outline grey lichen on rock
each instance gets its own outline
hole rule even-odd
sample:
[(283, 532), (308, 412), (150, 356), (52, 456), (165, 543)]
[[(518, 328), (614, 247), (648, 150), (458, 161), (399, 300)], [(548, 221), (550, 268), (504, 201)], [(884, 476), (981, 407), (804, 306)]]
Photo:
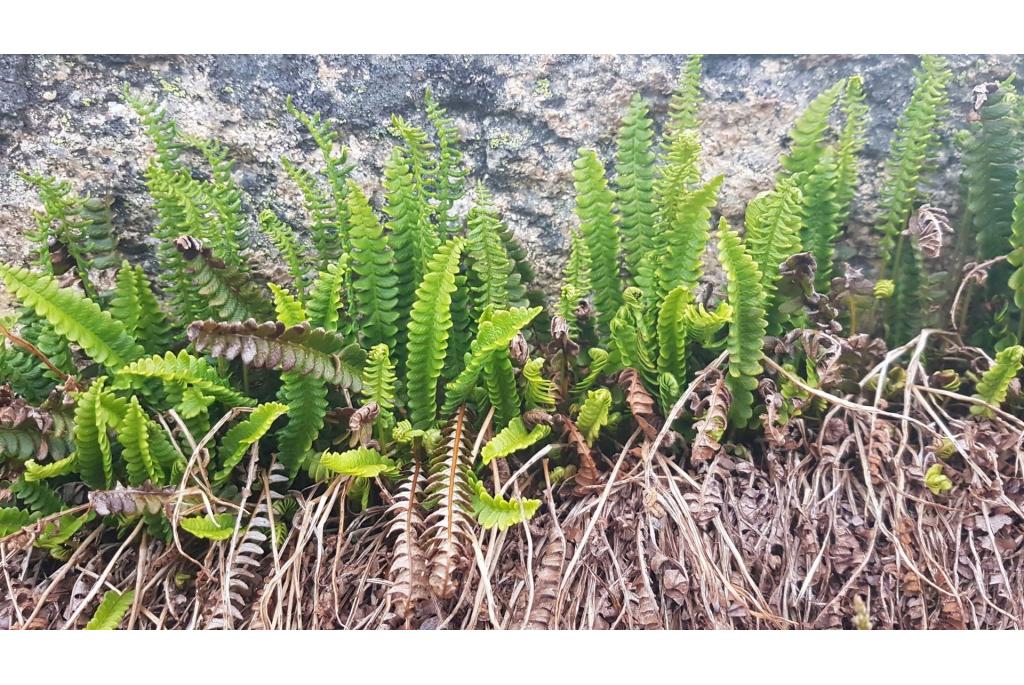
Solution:
[[(141, 179), (150, 146), (121, 96), (124, 83), (162, 101), (186, 132), (222, 140), (234, 155), (239, 180), (257, 209), (269, 204), (301, 226), (300, 198), (276, 161), (283, 155), (313, 165), (317, 152), (284, 110), (285, 96), (292, 95), (300, 107), (337, 119), (356, 166), (355, 178), (380, 201), (382, 167), (395, 138), (387, 131), (392, 112), (415, 122), (422, 121), (422, 94), (428, 84), (454, 118), (465, 140), (466, 159), (475, 176), (485, 181), (508, 223), (525, 246), (546, 290), (552, 294), (568, 247), (568, 228), (573, 224), (572, 161), (580, 145), (595, 147), (608, 160), (618, 122), (634, 91), (649, 99), (656, 120), (663, 117), (683, 56), (154, 56), (8, 56), (0, 56), (0, 247), (6, 261), (25, 262), (36, 197), (16, 173), (23, 170), (69, 179), (81, 190), (115, 197), (115, 223), (124, 253), (152, 267), (154, 215)], [(860, 198), (872, 197), (896, 118), (909, 97), (916, 56), (736, 56), (716, 55), (705, 57), (701, 137), (705, 177), (726, 174), (718, 211), (740, 226), (746, 201), (771, 186), (792, 120), (816, 94), (841, 77), (862, 73), (871, 116)], [(959, 166), (951, 162), (953, 131), (964, 123), (972, 85), (1022, 72), (1015, 57), (954, 56), (950, 62), (956, 77), (932, 203), (956, 213)], [(838, 248), (840, 255), (869, 263), (878, 253), (865, 201), (855, 202), (849, 235)], [(257, 259), (269, 248), (256, 244)]]

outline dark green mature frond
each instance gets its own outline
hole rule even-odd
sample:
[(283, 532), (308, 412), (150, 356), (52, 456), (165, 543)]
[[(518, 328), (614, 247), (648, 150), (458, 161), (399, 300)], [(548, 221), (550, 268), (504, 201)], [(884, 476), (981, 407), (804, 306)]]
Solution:
[(657, 298), (661, 299), (671, 290), (680, 285), (686, 286), (691, 292), (695, 292), (703, 272), (702, 259), (710, 234), (711, 210), (717, 202), (717, 195), (723, 180), (723, 176), (717, 176), (703, 186), (687, 195), (677, 208), (675, 217), (664, 227), (668, 230), (657, 270)]
[(619, 235), (616, 218), (613, 212), (614, 193), (608, 189), (604, 167), (593, 150), (581, 149), (574, 165), (573, 177), (576, 194), (576, 213), (579, 219), (581, 232), (591, 255), (591, 277), (598, 320), (603, 328), (607, 326), (622, 302), (619, 272)]
[(655, 209), (655, 228), (651, 241), (651, 248), (646, 259), (642, 260), (637, 277), (637, 284), (648, 292), (654, 292), (657, 285), (657, 269), (669, 235), (678, 221), (682, 219), (680, 208), (690, 195), (690, 191), (700, 180), (699, 162), (701, 149), (696, 132), (688, 128), (680, 128), (662, 145), (665, 149), (653, 183), (653, 201)]
[(427, 117), (434, 128), (437, 138), (438, 162), (431, 193), (436, 201), (435, 211), (441, 231), (450, 235), (458, 232), (460, 227), (458, 219), (452, 211), (454, 204), (463, 196), (465, 189), (464, 180), (468, 173), (464, 166), (462, 154), (458, 147), (462, 141), (458, 130), (453, 121), (436, 101), (429, 88), (425, 90), (424, 98)]
[(836, 198), (837, 172), (834, 150), (831, 146), (822, 152), (813, 171), (803, 184), (804, 200), (804, 210), (803, 225), (800, 237), (803, 250), (811, 252), (815, 258), (817, 266), (815, 286), (818, 291), (827, 292), (832, 277), (835, 246), (841, 232), (839, 208)]
[(277, 433), (278, 461), (285, 467), (290, 478), (295, 476), (309, 454), (314, 442), (323, 428), (328, 405), (327, 397), (328, 387), (324, 380), (294, 372), (286, 372), (281, 375), (282, 384), (277, 399), (288, 407), (288, 419), (286, 425)]
[(866, 104), (863, 89), (863, 81), (860, 75), (854, 75), (847, 79), (845, 88), (840, 103), (840, 108), (845, 120), (837, 141), (837, 169), (835, 191), (837, 210), (837, 221), (840, 226), (845, 226), (849, 216), (852, 201), (857, 191), (859, 179), (859, 156), (865, 144), (869, 110)]
[(653, 195), (654, 161), (653, 144), (653, 122), (648, 114), (649, 104), (637, 93), (633, 98), (622, 121), (616, 141), (614, 189), (624, 261), (628, 272), (636, 283), (640, 272), (641, 261), (650, 258), (650, 253), (654, 246), (655, 210)]
[(474, 306), (478, 316), (488, 306), (502, 308), (525, 303), (525, 291), (520, 282), (520, 275), (515, 270), (501, 237), (502, 226), (497, 212), (492, 205), (491, 198), (482, 185), (478, 185), (476, 195), (478, 204), (470, 211), (467, 220), (466, 252), (470, 278), (470, 286), (474, 299)]
[(348, 194), (352, 251), (350, 255), (350, 267), (353, 274), (352, 283), (354, 303), (353, 311), (362, 343), (368, 347), (381, 343), (396, 346), (398, 312), (396, 310), (398, 277), (395, 272), (394, 256), (389, 247), (388, 239), (361, 189), (350, 180)]
[[(31, 353), (4, 340), (0, 340), (0, 378), (9, 383), (16, 394), (32, 402), (42, 402), (61, 378)], [(72, 373), (75, 367), (71, 349), (66, 338), (60, 335), (49, 322), (37, 315), (33, 309), (22, 307), (17, 323), (20, 327), (18, 334), (21, 338), (33, 345), (49, 359), (57, 368), (66, 373)], [(9, 328), (14, 324), (2, 321)]]
[(96, 378), (88, 389), (78, 395), (75, 413), (75, 439), (78, 468), (84, 483), (92, 489), (108, 489), (114, 485), (114, 467), (108, 428), (116, 427), (124, 413), (126, 402), (122, 399), (115, 398), (105, 385), (106, 377)]
[(44, 483), (37, 481), (30, 481), (23, 477), (16, 480), (10, 484), (10, 491), (22, 505), (36, 516), (44, 516), (56, 513), (67, 508), (67, 504), (54, 490)]
[(762, 286), (766, 294), (768, 308), (771, 308), (781, 264), (792, 255), (801, 251), (802, 210), (803, 198), (794, 178), (790, 176), (780, 179), (773, 190), (759, 195), (748, 204), (745, 217), (746, 241), (751, 256), (757, 264), (762, 276)]
[(168, 115), (165, 109), (155, 100), (134, 94), (126, 83), (123, 95), (125, 100), (132, 108), (140, 118), (147, 135), (154, 144), (156, 149), (157, 158), (161, 166), (169, 170), (177, 169), (180, 165), (178, 159), (184, 146), (181, 141), (176, 124)]
[(756, 264), (741, 241), (737, 233), (731, 230), (723, 217), (720, 223), (718, 234), (719, 257), (727, 277), (728, 301), (733, 310), (728, 335), (728, 350), (729, 354), (727, 384), (734, 397), (729, 414), (738, 425), (745, 425), (752, 417), (753, 393), (762, 370), (762, 346), (767, 327), (765, 316), (765, 294), (761, 285), (762, 277)]
[(1015, 304), (1019, 310), (1024, 311), (1024, 167), (1018, 171), (1017, 182), (1015, 188), (1015, 199), (1012, 220), (1010, 243), (1013, 249), (1008, 256), (1008, 262), (1017, 268), (1010, 277), (1008, 283), (1013, 293)]
[(128, 477), (128, 485), (140, 486), (148, 481), (159, 485), (165, 481), (160, 464), (154, 458), (149, 445), (149, 419), (135, 396), (132, 396), (118, 431), (118, 440), (123, 447), (122, 456)]
[(454, 238), (443, 244), (431, 261), (421, 283), (416, 292), (416, 297), (412, 307), (408, 327), (408, 357), (406, 365), (406, 376), (408, 403), (411, 420), (415, 428), (428, 428), (435, 422), (437, 407), (437, 387), (447, 352), (449, 334), (452, 323), (451, 304), (464, 243), (463, 238)]
[(259, 215), (259, 220), (261, 229), (282, 256), (293, 280), (293, 286), (300, 300), (304, 302), (305, 296), (306, 279), (309, 261), (293, 229), (285, 223), (271, 210), (265, 210)]
[(132, 266), (125, 260), (117, 274), (115, 289), (109, 307), (109, 311), (112, 317), (123, 324), (128, 334), (134, 337), (148, 352), (153, 353), (167, 346), (171, 327), (159, 305), (148, 278), (140, 266)]
[(237, 271), (245, 271), (248, 267), (240, 252), (250, 243), (249, 220), (242, 204), (243, 191), (233, 176), (234, 164), (229, 156), (227, 147), (214, 140), (190, 139), (193, 144), (205, 158), (210, 167), (211, 180), (205, 185), (207, 201), (219, 229), (211, 245), (218, 256), (226, 262), (228, 266)]
[(342, 245), (337, 224), (338, 218), (337, 210), (332, 199), (325, 194), (317, 179), (311, 172), (298, 166), (289, 159), (281, 157), (281, 165), (303, 195), (305, 211), (309, 219), (308, 227), (319, 258), (319, 268), (324, 268), (340, 256)]
[(698, 116), (702, 98), (700, 85), (702, 73), (702, 54), (690, 55), (680, 70), (676, 88), (671, 97), (668, 109), (668, 120), (665, 127), (663, 147), (667, 148), (680, 131), (696, 131), (700, 124)]
[(356, 344), (345, 346), (343, 339), (335, 334), (320, 328), (312, 329), (307, 323), (289, 327), (277, 322), (259, 323), (251, 319), (244, 322), (225, 323), (207, 320), (193, 322), (187, 329), (188, 338), (199, 352), (208, 352), (212, 357), (230, 360), (237, 358), (254, 368), (265, 368), (295, 372), (323, 380), (331, 384), (357, 390), (362, 386), (360, 378), (365, 355)]
[(79, 346), (91, 359), (113, 371), (145, 354), (144, 349), (132, 339), (122, 323), (100, 309), (96, 303), (70, 288), (60, 288), (53, 277), (34, 273), (19, 267), (0, 264), (0, 275), (7, 289), (24, 304), (49, 323), (57, 333)]
[(476, 336), (472, 342), (465, 360), (463, 370), (455, 380), (448, 384), (445, 393), (445, 403), (442, 412), (448, 415), (468, 399), (476, 384), (481, 372), (496, 353), (503, 353), (507, 358), (507, 350), (513, 338), (540, 313), (541, 308), (513, 308), (509, 310), (486, 309), (481, 317)]
[(515, 417), (519, 415), (522, 409), (520, 396), (516, 381), (515, 371), (506, 348), (494, 352), (486, 358), (483, 370), (484, 382), (489, 402), (495, 409), (493, 424), (495, 428), (500, 429), (504, 427)]
[(341, 311), (344, 304), (344, 288), (349, 275), (349, 255), (344, 255), (335, 262), (328, 265), (326, 269), (320, 272), (311, 287), (307, 305), (309, 320), (312, 326), (320, 327), (332, 332), (337, 331), (341, 328)]
[(195, 237), (185, 235), (178, 238), (174, 243), (184, 262), (186, 270), (192, 275), (195, 289), (200, 304), (199, 309), (204, 314), (225, 321), (240, 321), (250, 318), (264, 318), (268, 313), (265, 295), (255, 290), (249, 278), (232, 270), (225, 262), (214, 256), (212, 250)]
[[(1024, 346), (1014, 345), (1005, 348), (997, 354), (994, 362), (977, 383), (975, 397), (980, 399), (998, 408), (1005, 401), (1010, 384), (1020, 373), (1024, 364)], [(972, 405), (969, 411), (973, 414), (992, 417), (995, 413), (987, 407), (980, 405)]]

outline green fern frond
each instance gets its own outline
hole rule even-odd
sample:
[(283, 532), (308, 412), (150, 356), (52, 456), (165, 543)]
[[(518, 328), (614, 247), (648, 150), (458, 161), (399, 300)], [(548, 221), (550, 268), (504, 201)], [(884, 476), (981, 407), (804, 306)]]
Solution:
[(117, 274), (115, 288), (109, 307), (109, 311), (112, 317), (123, 324), (128, 334), (132, 336), (150, 353), (166, 346), (171, 328), (154, 294), (149, 280), (142, 268), (124, 261)]
[(281, 255), (287, 266), (293, 281), (293, 286), (300, 300), (304, 302), (308, 259), (293, 229), (285, 223), (271, 210), (265, 210), (258, 216), (261, 229)]
[(523, 395), (527, 409), (533, 409), (537, 408), (550, 410), (554, 408), (556, 403), (556, 388), (553, 381), (543, 376), (544, 358), (536, 358), (528, 361), (524, 364), (521, 373), (523, 381)]
[(183, 530), (200, 539), (219, 541), (230, 539), (234, 532), (236, 517), (232, 514), (218, 514), (212, 519), (205, 515), (182, 518), (179, 523)]
[(2, 507), (0, 510), (0, 538), (2, 538), (16, 533), (33, 522), (35, 518), (30, 512), (14, 507)]
[(815, 278), (815, 286), (818, 291), (827, 292), (832, 278), (834, 249), (841, 231), (839, 208), (836, 198), (837, 172), (834, 150), (831, 146), (821, 152), (814, 170), (803, 184), (804, 200), (804, 210), (803, 225), (800, 237), (803, 249), (810, 252), (814, 255), (817, 266)]
[(328, 265), (326, 269), (320, 272), (311, 287), (307, 305), (311, 326), (320, 327), (333, 332), (338, 331), (341, 327), (341, 311), (344, 304), (344, 296), (346, 283), (349, 278), (349, 255), (344, 255), (335, 262)]
[(486, 466), (494, 459), (503, 458), (515, 453), (529, 448), (549, 435), (552, 427), (542, 423), (537, 424), (528, 431), (521, 417), (514, 418), (485, 445), (481, 451), (482, 463)]
[(713, 348), (715, 335), (733, 319), (733, 308), (728, 301), (720, 302), (714, 311), (707, 310), (703, 304), (687, 304), (684, 308), (683, 315), (691, 338), (697, 341), (705, 348)]
[(211, 245), (220, 258), (224, 260), (231, 269), (241, 272), (246, 271), (246, 263), (240, 252), (250, 243), (249, 221), (242, 204), (243, 191), (233, 177), (234, 165), (228, 154), (228, 148), (215, 140), (192, 139), (192, 142), (206, 160), (210, 168), (210, 180), (206, 186), (207, 199), (219, 228), (215, 241)]
[(67, 505), (57, 493), (44, 483), (37, 481), (31, 481), (22, 476), (10, 484), (9, 488), (11, 493), (35, 516), (44, 516), (56, 513), (68, 507)]
[(581, 148), (575, 161), (573, 174), (576, 193), (576, 213), (579, 219), (581, 232), (591, 256), (591, 279), (594, 291), (594, 303), (597, 310), (597, 317), (602, 329), (606, 329), (622, 302), (619, 272), (619, 246), (620, 242), (616, 216), (613, 212), (614, 193), (608, 189), (604, 168), (594, 151)]
[[(996, 354), (995, 361), (978, 382), (976, 388), (975, 396), (991, 405), (998, 407), (1005, 401), (1011, 382), (1019, 375), (1024, 364), (1024, 346), (1014, 345), (1005, 348)], [(990, 408), (980, 405), (971, 405), (970, 413), (994, 418), (994, 413)]]
[(442, 232), (451, 235), (459, 231), (459, 222), (452, 212), (453, 205), (464, 195), (464, 180), (468, 173), (464, 166), (462, 154), (458, 147), (461, 142), (461, 137), (453, 120), (447, 116), (446, 110), (439, 105), (428, 88), (425, 92), (424, 97), (427, 118), (434, 128), (437, 137), (438, 163), (431, 194), (436, 202), (435, 212)]
[[(1010, 239), (1012, 250), (1008, 256), (1008, 261), (1011, 266), (1017, 267), (1008, 280), (1008, 284), (1013, 293), (1014, 301), (1018, 309), (1024, 312), (1024, 167), (1018, 171), (1017, 182), (1015, 188), (1015, 196)], [(1024, 342), (1024, 333), (1020, 337)], [(1021, 321), (1024, 322), (1024, 314)]]
[(77, 397), (75, 416), (75, 439), (78, 468), (84, 483), (92, 489), (108, 489), (114, 485), (114, 467), (108, 428), (116, 425), (124, 412), (125, 400), (117, 400), (106, 387), (106, 377), (101, 377), (94, 380), (91, 386)]
[(287, 326), (297, 325), (308, 320), (305, 308), (298, 298), (293, 295), (289, 291), (273, 282), (269, 282), (268, 286), (271, 291), (273, 296), (276, 319)]
[(269, 402), (257, 406), (247, 418), (234, 426), (225, 434), (220, 443), (218, 451), (220, 469), (213, 476), (214, 483), (223, 483), (230, 477), (231, 473), (242, 459), (247, 449), (260, 439), (266, 434), (277, 419), (288, 411), (288, 406), (277, 402)]
[(463, 369), (456, 379), (446, 386), (443, 413), (450, 414), (461, 404), (467, 400), (475, 387), (480, 374), (491, 359), (497, 353), (507, 354), (508, 347), (514, 337), (540, 313), (541, 308), (514, 308), (506, 310), (487, 309), (481, 317), (476, 336), (472, 342), (465, 360)]
[(491, 198), (481, 184), (476, 191), (477, 205), (471, 209), (467, 218), (466, 254), (470, 277), (470, 287), (474, 297), (474, 308), (478, 316), (489, 305), (502, 308), (525, 303), (525, 291), (520, 282), (520, 276), (515, 270), (501, 237), (502, 228), (500, 219), (491, 202)]
[(26, 481), (33, 482), (52, 479), (71, 474), (77, 472), (77, 456), (73, 454), (61, 459), (45, 464), (40, 464), (32, 460), (24, 462), (24, 471), (23, 476)]
[(608, 423), (612, 400), (611, 393), (605, 388), (599, 388), (588, 392), (586, 398), (580, 408), (576, 421), (577, 426), (589, 445), (593, 445), (601, 429)]
[(741, 241), (737, 233), (731, 230), (723, 217), (720, 223), (718, 234), (719, 258), (726, 273), (728, 300), (733, 310), (728, 335), (728, 347), (729, 355), (727, 383), (733, 396), (730, 413), (736, 424), (745, 425), (752, 417), (753, 393), (762, 370), (762, 346), (767, 327), (765, 316), (765, 294), (761, 285), (762, 277), (756, 264)]
[(591, 271), (591, 257), (585, 240), (578, 232), (573, 231), (571, 237), (571, 248), (569, 258), (564, 268), (561, 292), (558, 307), (558, 314), (567, 321), (571, 333), (575, 336), (579, 334), (579, 324), (575, 315), (575, 311), (581, 301), (589, 298), (592, 292)]
[(653, 196), (654, 161), (653, 144), (653, 122), (648, 114), (649, 108), (647, 103), (639, 94), (635, 94), (622, 121), (616, 141), (614, 189), (623, 257), (628, 272), (636, 284), (642, 260), (648, 259), (652, 249), (655, 223), (655, 208)]
[(207, 351), (212, 357), (230, 360), (237, 358), (254, 368), (270, 368), (285, 372), (292, 371), (357, 391), (361, 385), (360, 377), (365, 354), (356, 344), (346, 345), (338, 335), (320, 328), (312, 329), (306, 324), (288, 327), (276, 322), (258, 323), (252, 320), (239, 323), (222, 323), (210, 320), (193, 322), (187, 329), (187, 336), (198, 352)]
[(362, 395), (368, 403), (372, 402), (377, 404), (382, 413), (389, 413), (395, 407), (395, 388), (397, 379), (395, 375), (395, 366), (390, 357), (390, 351), (387, 345), (379, 344), (370, 349), (363, 373), (363, 386)]
[(475, 496), (473, 500), (473, 508), (476, 519), (485, 530), (495, 528), (502, 531), (531, 519), (541, 505), (540, 500), (520, 498), (504, 499), (500, 495), (492, 496), (486, 489), (482, 483), (478, 482)]
[(431, 261), (421, 283), (417, 289), (408, 324), (408, 357), (406, 365), (406, 377), (409, 413), (414, 428), (429, 428), (436, 419), (437, 401), (437, 387), (447, 352), (449, 334), (452, 323), (451, 304), (464, 243), (463, 238), (453, 238), (441, 247)]
[(686, 195), (685, 199), (676, 207), (676, 214), (664, 227), (667, 232), (657, 271), (657, 300), (661, 299), (671, 290), (680, 285), (687, 287), (691, 292), (695, 292), (703, 272), (702, 259), (710, 234), (711, 210), (717, 202), (717, 195), (724, 178), (719, 175), (700, 188)]
[(382, 475), (392, 476), (398, 474), (398, 467), (395, 462), (381, 454), (376, 450), (363, 447), (359, 447), (342, 453), (326, 452), (320, 457), (320, 464), (325, 468), (335, 473), (354, 478), (375, 478)]
[(184, 261), (186, 270), (192, 275), (196, 295), (201, 303), (199, 309), (204, 314), (225, 321), (240, 321), (250, 318), (263, 318), (266, 313), (264, 294), (252, 287), (252, 281), (245, 275), (232, 271), (226, 263), (213, 255), (213, 251), (196, 238), (185, 235), (175, 240), (175, 246)]
[(112, 590), (105, 592), (102, 600), (92, 617), (85, 626), (85, 630), (113, 630), (117, 629), (124, 617), (133, 605), (135, 595), (134, 591), (119, 592)]
[(290, 478), (294, 477), (311, 453), (312, 446), (323, 428), (328, 407), (327, 395), (328, 389), (326, 382), (321, 379), (293, 372), (286, 372), (281, 375), (282, 385), (278, 392), (278, 400), (288, 407), (288, 419), (286, 425), (277, 433), (278, 460), (285, 468)]
[(178, 160), (183, 147), (176, 124), (167, 114), (165, 109), (156, 101), (133, 93), (128, 85), (125, 85), (123, 95), (125, 100), (132, 108), (140, 118), (146, 133), (155, 146), (158, 160), (163, 167), (169, 169), (176, 169), (179, 165)]
[(522, 411), (521, 402), (516, 382), (515, 371), (507, 350), (499, 350), (492, 353), (486, 358), (483, 369), (484, 384), (487, 392), (488, 400), (495, 409), (493, 424), (498, 429), (502, 428)]
[(213, 397), (219, 402), (229, 407), (252, 406), (254, 402), (233, 389), (228, 382), (204, 359), (195, 357), (183, 350), (176, 355), (168, 351), (163, 356), (155, 355), (139, 359), (120, 369), (115, 376), (113, 387), (117, 389), (134, 388), (143, 389), (145, 379), (160, 379), (169, 389), (184, 386), (191, 387), (205, 395)]
[(837, 140), (837, 175), (835, 187), (835, 199), (837, 207), (837, 218), (839, 226), (845, 226), (849, 216), (851, 204), (859, 184), (859, 156), (865, 144), (869, 110), (865, 102), (863, 87), (863, 80), (860, 75), (854, 75), (847, 79), (845, 88), (840, 103), (840, 108), (844, 118), (844, 123)]
[(354, 312), (362, 343), (369, 347), (383, 342), (391, 346), (396, 345), (397, 325), (397, 276), (394, 271), (394, 257), (388, 245), (388, 239), (361, 189), (354, 182), (349, 181), (348, 204), (350, 216), (352, 249), (350, 266), (353, 273)]
[(24, 304), (49, 323), (57, 333), (80, 346), (90, 358), (114, 371), (144, 354), (144, 349), (132, 339), (122, 323), (114, 319), (109, 313), (102, 311), (96, 303), (69, 288), (60, 288), (53, 277), (34, 273), (19, 267), (0, 264), (0, 275), (7, 289)]
[(686, 306), (692, 303), (692, 295), (686, 286), (677, 286), (668, 293), (662, 301), (658, 311), (657, 328), (657, 339), (658, 347), (657, 368), (660, 374), (668, 373), (677, 379), (687, 377), (687, 362), (688, 326), (685, 314)]
[(117, 437), (123, 448), (122, 455), (125, 464), (129, 485), (140, 486), (147, 482), (158, 484), (163, 482), (163, 474), (158, 463), (154, 459), (149, 446), (149, 438), (148, 419), (137, 398), (132, 395), (119, 429)]
[(668, 120), (665, 127), (664, 140), (671, 141), (681, 131), (696, 131), (699, 126), (699, 110), (702, 100), (701, 90), (702, 62), (702, 54), (690, 55), (680, 70), (676, 88), (669, 101), (668, 114)]
[(802, 211), (803, 199), (795, 178), (790, 176), (780, 179), (773, 190), (759, 195), (748, 204), (745, 217), (746, 240), (750, 253), (762, 274), (762, 286), (766, 294), (769, 310), (773, 300), (781, 264), (791, 256), (801, 251)]
[[(845, 79), (837, 82), (814, 98), (797, 120), (790, 132), (791, 146), (789, 154), (784, 156), (781, 161), (783, 169), (789, 174), (805, 174), (804, 179), (813, 174), (827, 145), (830, 114), (844, 90)], [(803, 182), (797, 181), (804, 196), (808, 195)]]
[(337, 210), (332, 199), (328, 198), (320, 186), (316, 177), (310, 172), (296, 165), (289, 159), (282, 157), (280, 161), (286, 173), (300, 190), (304, 200), (304, 207), (309, 220), (308, 226), (319, 260), (319, 268), (324, 268), (340, 256), (341, 244), (337, 222)]
[(627, 288), (623, 296), (624, 301), (610, 324), (611, 341), (614, 349), (618, 354), (618, 367), (631, 367), (638, 370), (647, 378), (653, 378), (655, 374), (655, 362), (653, 345), (656, 341), (648, 326), (644, 309), (643, 292), (636, 288)]

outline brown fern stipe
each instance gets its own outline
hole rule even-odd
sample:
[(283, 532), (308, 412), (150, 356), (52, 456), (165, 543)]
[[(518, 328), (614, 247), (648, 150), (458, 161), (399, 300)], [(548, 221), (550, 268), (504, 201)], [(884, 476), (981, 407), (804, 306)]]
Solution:
[(392, 584), (388, 592), (397, 615), (408, 623), (416, 604), (429, 597), (426, 562), (420, 539), (423, 533), (424, 525), (419, 509), (419, 498), (422, 485), (421, 464), (417, 461), (412, 466), (409, 476), (396, 494), (394, 502), (387, 512), (394, 518), (388, 534), (395, 536), (392, 561), (389, 571), (389, 578)]
[(427, 491), (428, 497), (437, 501), (436, 507), (427, 519), (430, 538), (429, 549), (430, 564), (429, 585), (437, 599), (450, 599), (459, 587), (455, 577), (468, 565), (472, 520), (472, 493), (468, 479), (468, 472), (471, 466), (469, 444), (466, 433), (466, 412), (464, 404), (446, 431), (446, 439), (432, 461)]
[(728, 424), (728, 414), (731, 401), (731, 396), (721, 372), (707, 375), (705, 382), (708, 392), (705, 397), (697, 401), (693, 409), (695, 415), (702, 416), (694, 425), (696, 433), (691, 449), (691, 462), (697, 464), (710, 461), (721, 449), (720, 440)]

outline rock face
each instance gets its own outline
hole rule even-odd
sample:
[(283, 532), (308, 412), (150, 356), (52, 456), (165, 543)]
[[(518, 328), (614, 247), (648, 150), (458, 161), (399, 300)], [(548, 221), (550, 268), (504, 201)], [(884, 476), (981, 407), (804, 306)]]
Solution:
[[(683, 56), (231, 56), (124, 57), (0, 56), (0, 245), (6, 261), (24, 261), (36, 195), (15, 175), (22, 170), (70, 179), (80, 191), (115, 196), (115, 218), (123, 252), (151, 263), (153, 212), (141, 179), (151, 149), (133, 113), (120, 98), (124, 83), (161, 100), (186, 132), (219, 139), (231, 148), (242, 185), (250, 193), (254, 210), (270, 204), (302, 226), (299, 196), (276, 161), (282, 154), (314, 166), (316, 150), (284, 109), (285, 96), (292, 95), (300, 108), (335, 118), (356, 167), (355, 177), (379, 204), (381, 169), (394, 139), (387, 129), (392, 112), (421, 123), (423, 90), (428, 84), (461, 128), (468, 165), (495, 195), (507, 221), (523, 242), (547, 290), (554, 293), (573, 218), (572, 162), (580, 145), (596, 147), (609, 167), (617, 123), (634, 91), (646, 97), (660, 126)], [(702, 125), (705, 175), (726, 174), (718, 211), (739, 225), (747, 200), (770, 187), (792, 122), (814, 96), (836, 80), (855, 73), (863, 74), (871, 116), (861, 189), (839, 257), (870, 263), (877, 253), (870, 212), (891, 133), (910, 94), (916, 56), (737, 56), (715, 55), (704, 58)], [(951, 135), (965, 120), (971, 88), (977, 83), (1024, 74), (1020, 59), (1012, 57), (953, 56), (952, 112), (946, 128), (932, 203), (957, 212), (959, 167)], [(267, 245), (253, 245), (257, 258), (270, 256)]]

